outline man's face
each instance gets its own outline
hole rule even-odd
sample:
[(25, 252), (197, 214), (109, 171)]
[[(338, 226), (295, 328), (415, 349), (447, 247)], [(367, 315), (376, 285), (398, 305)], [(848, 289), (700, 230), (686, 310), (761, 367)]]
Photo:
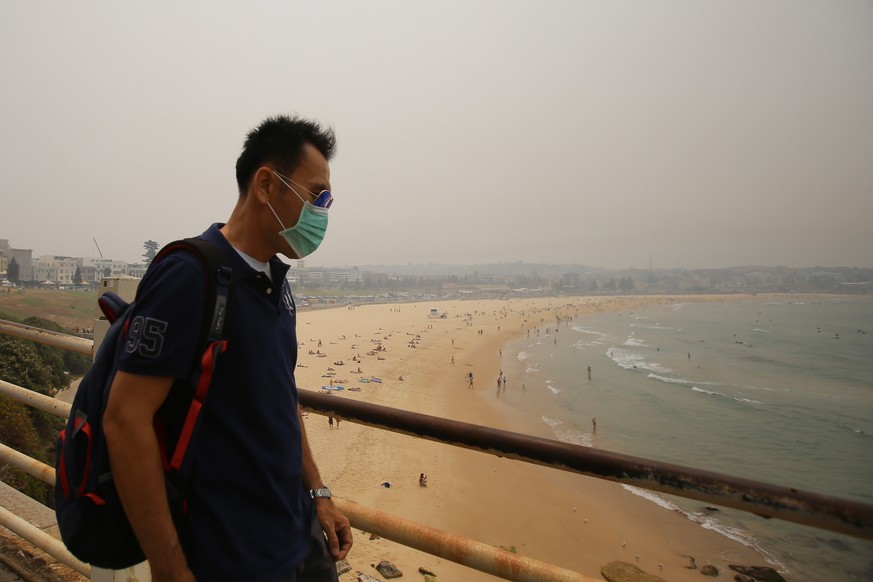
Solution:
[[(310, 144), (304, 144), (301, 161), (293, 173), (284, 180), (279, 176), (273, 175), (280, 195), (272, 200), (272, 205), (284, 228), (290, 228), (297, 224), (305, 201), (314, 203), (319, 194), (325, 190), (330, 190), (330, 171), (328, 162), (318, 149)], [(297, 258), (279, 233), (281, 229), (277, 229), (275, 236), (276, 245), (276, 251), (292, 258)]]

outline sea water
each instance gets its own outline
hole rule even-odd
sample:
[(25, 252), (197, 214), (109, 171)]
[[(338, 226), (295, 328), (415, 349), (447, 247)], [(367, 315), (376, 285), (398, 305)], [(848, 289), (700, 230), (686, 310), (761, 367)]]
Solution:
[[(508, 378), (506, 390), (485, 395), (540, 421), (561, 441), (693, 467), (873, 504), (873, 297), (822, 298), (814, 296), (792, 299), (660, 304), (634, 311), (598, 313), (560, 322), (546, 321), (503, 348), (502, 367)], [(774, 567), (788, 573), (789, 580), (873, 580), (873, 542), (722, 508), (713, 513), (699, 502), (625, 487), (663, 506), (680, 510), (703, 526), (758, 549)]]

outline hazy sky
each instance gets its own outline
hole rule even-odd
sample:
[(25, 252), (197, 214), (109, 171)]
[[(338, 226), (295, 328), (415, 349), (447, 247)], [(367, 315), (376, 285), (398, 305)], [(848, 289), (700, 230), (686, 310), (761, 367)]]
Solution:
[(231, 2), (19, 2), (0, 0), (0, 237), (40, 255), (98, 256), (93, 236), (106, 257), (137, 262), (148, 238), (163, 244), (227, 219), (237, 198), (233, 167), (246, 133), (268, 115), (297, 112), (335, 128), (340, 148), (331, 168), (335, 198), (327, 240), (306, 264), (334, 265), (537, 261), (609, 267), (713, 267), (760, 265), (873, 267), (873, 2), (830, 0), (503, 1)]

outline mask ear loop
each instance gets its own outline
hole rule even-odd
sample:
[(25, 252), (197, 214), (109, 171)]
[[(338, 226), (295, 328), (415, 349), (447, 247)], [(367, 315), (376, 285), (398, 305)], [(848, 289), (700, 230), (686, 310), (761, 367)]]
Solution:
[(301, 196), (291, 185), (282, 178), (283, 177), (273, 170), (273, 174), (287, 187), (298, 196), (298, 197), (305, 205), (308, 201)]
[(279, 218), (277, 214), (268, 201), (267, 203), (268, 207), (277, 219), (277, 220), (280, 224), (282, 228), (282, 230), (287, 230), (280, 218)]

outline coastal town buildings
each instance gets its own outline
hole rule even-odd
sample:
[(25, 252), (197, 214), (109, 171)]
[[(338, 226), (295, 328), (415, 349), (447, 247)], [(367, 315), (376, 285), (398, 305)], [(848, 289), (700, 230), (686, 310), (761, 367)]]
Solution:
[[(289, 282), (298, 292), (334, 290), (341, 293), (371, 292), (405, 293), (413, 297), (500, 297), (547, 294), (586, 295), (801, 292), (872, 293), (873, 289), (873, 269), (846, 267), (826, 267), (804, 268), (752, 266), (716, 269), (635, 269), (613, 270), (577, 265), (532, 264), (519, 262), (482, 265), (426, 265), (329, 267), (309, 266), (304, 260), (293, 261), (288, 273)], [(9, 239), (0, 239), (0, 282), (9, 281), (10, 264), (16, 263), (17, 275), (14, 282), (23, 286), (66, 287), (94, 287), (105, 277), (123, 276), (141, 278), (149, 265), (143, 262), (132, 263), (106, 258), (45, 255), (33, 258), (31, 249), (12, 248)]]

